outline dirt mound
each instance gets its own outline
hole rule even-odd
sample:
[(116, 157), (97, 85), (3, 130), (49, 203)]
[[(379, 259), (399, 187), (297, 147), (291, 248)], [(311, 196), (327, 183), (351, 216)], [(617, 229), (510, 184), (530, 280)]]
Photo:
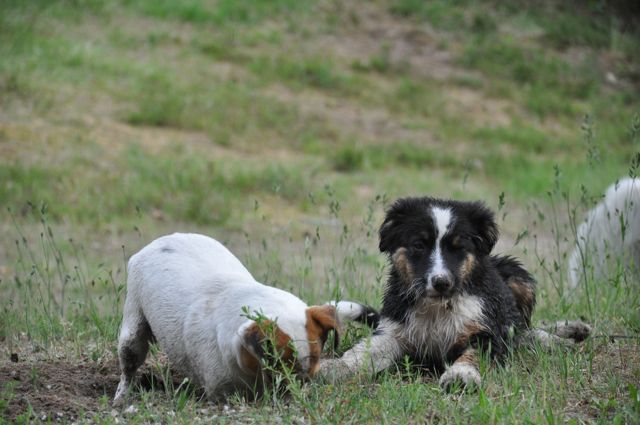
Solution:
[(6, 404), (5, 410), (0, 412), (4, 417), (10, 420), (28, 411), (30, 405), (36, 418), (64, 421), (68, 421), (84, 413), (95, 412), (101, 409), (101, 400), (105, 395), (109, 400), (114, 393), (118, 383), (119, 376), (117, 362), (113, 361), (103, 365), (92, 362), (69, 362), (62, 360), (58, 361), (24, 362), (0, 362), (0, 390), (3, 394), (0, 399)]

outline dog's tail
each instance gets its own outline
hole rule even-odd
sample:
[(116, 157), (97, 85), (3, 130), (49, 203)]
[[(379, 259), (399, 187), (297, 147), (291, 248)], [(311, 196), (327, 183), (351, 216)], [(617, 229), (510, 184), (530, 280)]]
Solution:
[(337, 317), (340, 323), (352, 322), (353, 321), (361, 323), (371, 327), (372, 328), (376, 328), (380, 319), (380, 313), (372, 307), (355, 302), (349, 301), (332, 301), (327, 303), (327, 304), (335, 307)]
[(536, 302), (536, 281), (532, 276), (522, 265), (518, 260), (510, 256), (502, 256), (496, 255), (491, 257), (491, 261), (502, 279), (512, 292), (516, 301), (516, 305), (522, 316), (528, 328), (531, 323), (531, 318)]

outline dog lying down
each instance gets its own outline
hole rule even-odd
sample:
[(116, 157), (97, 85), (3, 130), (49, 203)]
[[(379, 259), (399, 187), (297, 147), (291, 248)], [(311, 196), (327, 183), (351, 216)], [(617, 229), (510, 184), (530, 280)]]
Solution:
[[(271, 325), (270, 339), (284, 363), (292, 366), (297, 376), (304, 378), (312, 377), (318, 369), (321, 352), (330, 332), (337, 332), (344, 321), (358, 321), (376, 326), (378, 313), (360, 304), (343, 301), (336, 303), (310, 307), (291, 293), (259, 283), (235, 256), (216, 240), (202, 235), (177, 233), (156, 239), (130, 258), (128, 265), (127, 293), (118, 345), (121, 378), (114, 399), (116, 404), (122, 400), (136, 371), (145, 360), (150, 342), (156, 341), (168, 357), (171, 364), (204, 389), (209, 398), (215, 398), (237, 389), (253, 389), (260, 378), (266, 337), (265, 324)], [(252, 314), (258, 314), (262, 319), (252, 320)]]
[(479, 385), (481, 381), (478, 364), (481, 351), (489, 351), (494, 360), (501, 361), (513, 345), (538, 343), (543, 346), (568, 345), (581, 341), (589, 335), (591, 327), (579, 321), (561, 322), (545, 330), (530, 328), (535, 301), (536, 282), (517, 260), (511, 257), (490, 254), (498, 239), (498, 229), (492, 212), (482, 203), (425, 198), (400, 198), (390, 208), (380, 229), (380, 250), (387, 254), (391, 267), (383, 299), (380, 323), (370, 340), (361, 341), (339, 359), (322, 359), (319, 375), (330, 380), (341, 380), (351, 374), (362, 372), (375, 374), (401, 362), (406, 355), (415, 363), (440, 373), (440, 383), (444, 388), (454, 387), (454, 383)]

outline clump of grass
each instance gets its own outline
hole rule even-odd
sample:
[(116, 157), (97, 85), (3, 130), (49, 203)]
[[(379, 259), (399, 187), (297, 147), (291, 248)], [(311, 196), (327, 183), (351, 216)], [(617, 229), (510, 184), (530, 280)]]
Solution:
[(389, 7), (390, 12), (399, 16), (416, 19), (428, 22), (435, 27), (440, 29), (451, 30), (467, 27), (464, 14), (464, 4), (467, 2), (459, 2), (459, 5), (452, 6), (449, 2), (440, 0), (427, 2), (416, 0), (394, 0)]
[(197, 24), (227, 25), (232, 24), (257, 24), (268, 18), (277, 18), (283, 15), (288, 15), (307, 11), (312, 3), (306, 0), (299, 1), (291, 0), (267, 0), (256, 3), (248, 0), (221, 0), (212, 5), (198, 0), (181, 1), (177, 0), (161, 0), (152, 2), (135, 0), (128, 2), (129, 6), (148, 16), (164, 20), (171, 19)]
[(573, 146), (573, 141), (564, 139), (560, 136), (554, 136), (542, 131), (535, 127), (514, 121), (510, 126), (496, 127), (482, 127), (475, 129), (472, 133), (472, 137), (477, 140), (489, 143), (502, 144), (508, 144), (512, 145), (519, 150), (523, 149), (529, 152), (540, 154), (552, 147), (561, 147), (566, 150)]
[(348, 144), (337, 150), (332, 159), (333, 168), (338, 171), (351, 172), (367, 169), (385, 169), (398, 166), (418, 168), (425, 167), (435, 167), (447, 169), (461, 166), (461, 159), (436, 147), (431, 147), (408, 141), (399, 140), (386, 144), (370, 144), (366, 145)]
[(407, 78), (402, 78), (396, 85), (391, 94), (386, 97), (386, 103), (388, 107), (395, 111), (411, 114), (423, 115), (427, 117), (438, 116), (444, 107), (444, 101), (439, 91), (429, 82), (420, 82)]
[[(8, 203), (15, 206), (18, 213), (30, 210), (29, 204), (45, 204), (49, 206), (54, 218), (71, 217), (79, 221), (90, 221), (109, 222), (111, 217), (135, 217), (141, 212), (161, 211), (165, 218), (190, 221), (203, 224), (224, 223), (231, 215), (238, 202), (242, 202), (238, 194), (269, 193), (290, 201), (295, 201), (305, 196), (300, 182), (306, 182), (308, 177), (299, 166), (286, 166), (274, 163), (255, 165), (212, 160), (201, 157), (192, 157), (174, 145), (173, 150), (151, 155), (137, 145), (131, 145), (113, 165), (112, 174), (104, 174), (96, 170), (93, 164), (81, 162), (71, 169), (50, 164), (38, 164), (25, 168), (0, 163), (0, 174), (8, 184), (0, 186), (0, 196)], [(96, 188), (116, 185), (122, 189), (108, 197), (102, 196)], [(75, 177), (76, 173), (82, 173), (85, 177), (79, 182)], [(76, 196), (76, 191), (84, 196)]]
[(175, 84), (162, 74), (156, 73), (144, 79), (137, 95), (137, 110), (131, 113), (127, 118), (127, 122), (136, 125), (142, 125), (140, 124), (155, 126), (180, 127), (184, 127), (185, 100)]
[(492, 15), (485, 11), (479, 11), (474, 14), (470, 27), (472, 32), (478, 35), (485, 36), (494, 33), (498, 30), (498, 25), (495, 18)]
[(499, 76), (523, 87), (524, 103), (529, 109), (541, 116), (556, 114), (575, 116), (576, 111), (572, 102), (589, 98), (600, 89), (600, 78), (595, 69), (588, 61), (579, 66), (574, 66), (559, 58), (550, 55), (542, 49), (534, 48), (525, 48), (508, 38), (489, 37), (476, 40), (470, 44), (459, 59), (463, 66), (480, 70), (487, 75)]
[(333, 168), (338, 171), (349, 172), (360, 170), (363, 166), (365, 161), (365, 155), (363, 151), (354, 144), (350, 144), (339, 147), (332, 158)]
[(357, 93), (361, 84), (356, 78), (347, 74), (338, 71), (335, 63), (329, 58), (316, 58), (316, 57), (297, 59), (293, 59), (282, 57), (259, 57), (250, 63), (249, 68), (259, 75), (274, 80), (281, 81), (287, 84), (296, 83), (301, 85), (334, 92), (347, 95)]
[(402, 74), (406, 72), (409, 67), (409, 63), (403, 62), (397, 63), (392, 61), (389, 44), (383, 44), (377, 54), (373, 55), (365, 62), (358, 60), (352, 63), (352, 69), (362, 72), (376, 72), (382, 74)]
[(116, 338), (124, 287), (121, 267), (106, 271), (101, 266), (89, 272), (83, 247), (72, 239), (60, 240), (51, 227), (47, 206), (43, 205), (32, 210), (33, 217), (38, 217), (41, 229), (37, 242), (28, 238), (19, 222), (14, 217), (16, 269), (8, 294), (12, 302), (1, 311), (2, 334), (6, 335), (10, 347), (18, 340), (21, 332), (25, 333), (29, 339), (48, 348), (61, 341), (70, 342), (77, 349), (89, 340), (99, 343), (96, 349), (102, 350)]

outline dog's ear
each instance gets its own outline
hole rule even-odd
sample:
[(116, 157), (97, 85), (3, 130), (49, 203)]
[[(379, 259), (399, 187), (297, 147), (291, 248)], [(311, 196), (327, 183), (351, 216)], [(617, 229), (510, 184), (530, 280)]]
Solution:
[(381, 252), (388, 252), (391, 250), (391, 246), (393, 230), (394, 225), (395, 225), (394, 221), (388, 214), (380, 228), (379, 233), (379, 248)]
[(398, 230), (406, 221), (408, 217), (415, 217), (416, 213), (419, 209), (425, 209), (429, 202), (429, 198), (400, 198), (394, 202), (388, 210), (379, 231), (379, 248), (381, 252), (390, 253), (396, 249), (401, 235)]
[(307, 332), (310, 342), (317, 341), (321, 342), (320, 352), (321, 351), (328, 338), (330, 332), (334, 332), (334, 349), (337, 349), (339, 344), (339, 324), (337, 318), (336, 310), (335, 306), (328, 305), (327, 305), (309, 307), (306, 312), (307, 320)]
[(261, 360), (264, 356), (265, 352), (263, 344), (265, 341), (265, 335), (263, 331), (257, 323), (253, 321), (249, 321), (239, 329), (239, 346), (237, 352), (237, 360), (240, 368), (246, 372), (257, 373), (260, 368), (260, 364)]
[(290, 346), (291, 338), (279, 328), (277, 327), (276, 323), (269, 320), (264, 320), (260, 324), (251, 320), (241, 327), (240, 334), (240, 345), (237, 356), (238, 358), (238, 363), (243, 370), (255, 373), (259, 370), (262, 361), (272, 362), (280, 359), (286, 361), (292, 360), (293, 356), (293, 351)]
[(492, 211), (482, 202), (474, 202), (469, 209), (468, 218), (474, 230), (474, 235), (473, 240), (479, 255), (484, 256), (488, 255), (490, 253), (497, 242), (499, 235), (499, 231)]

